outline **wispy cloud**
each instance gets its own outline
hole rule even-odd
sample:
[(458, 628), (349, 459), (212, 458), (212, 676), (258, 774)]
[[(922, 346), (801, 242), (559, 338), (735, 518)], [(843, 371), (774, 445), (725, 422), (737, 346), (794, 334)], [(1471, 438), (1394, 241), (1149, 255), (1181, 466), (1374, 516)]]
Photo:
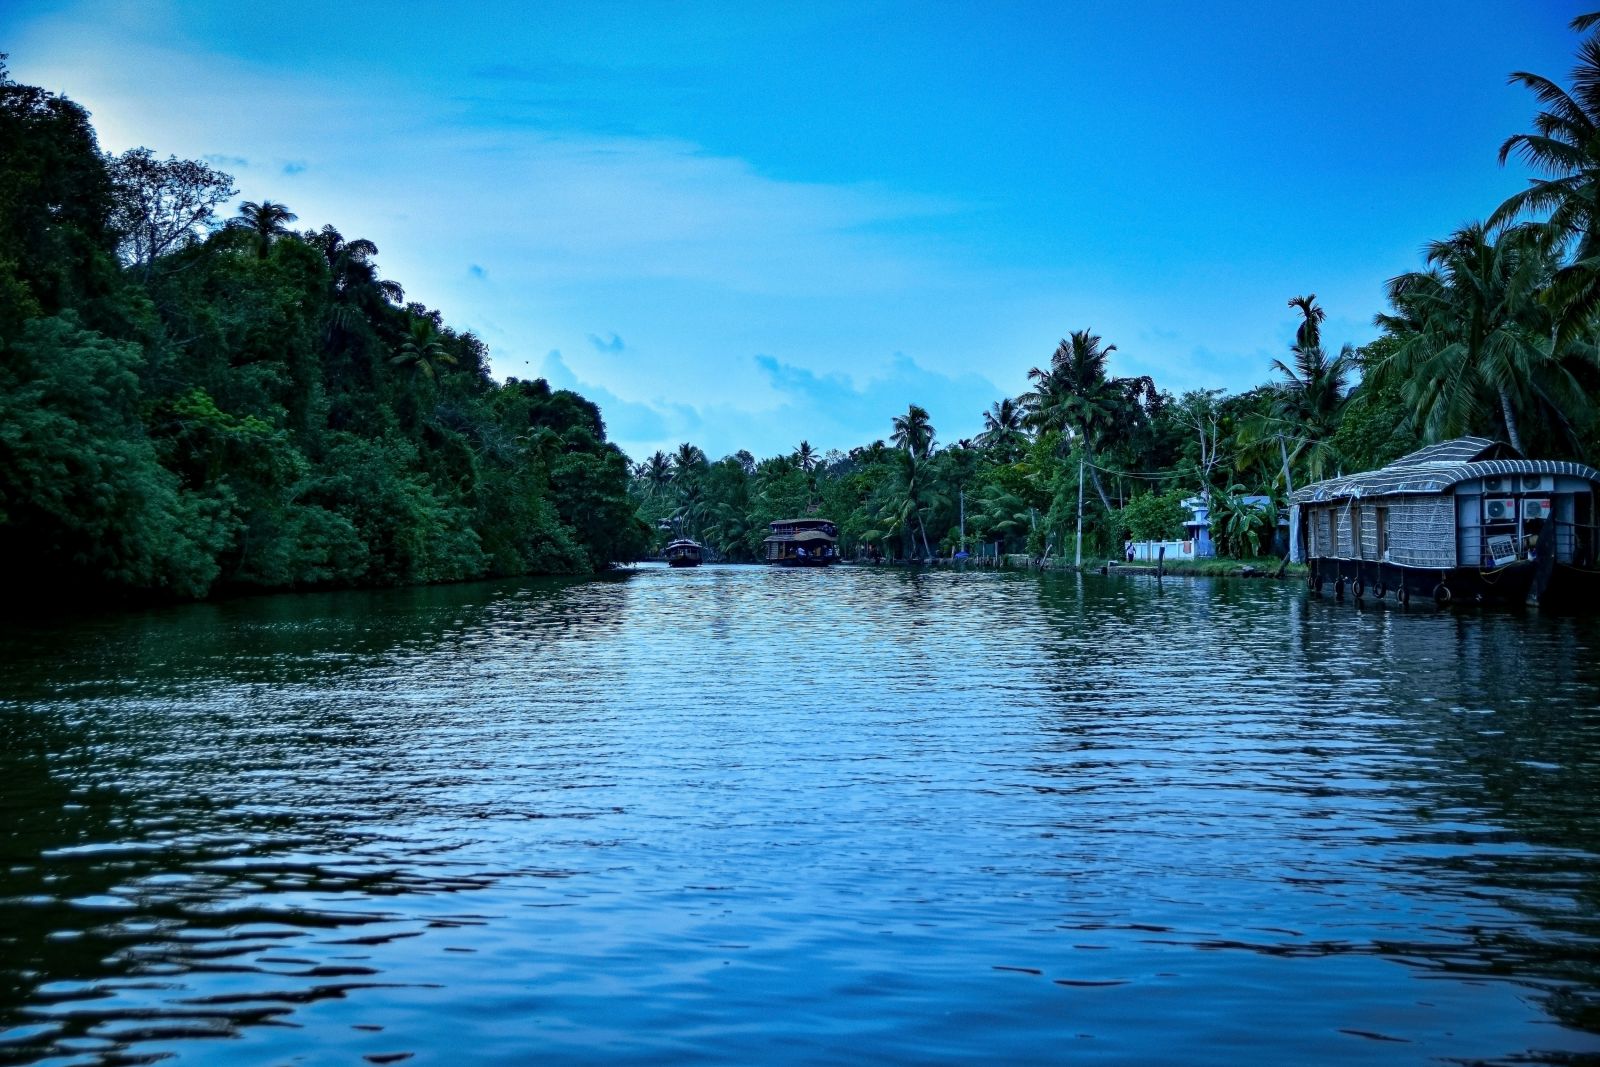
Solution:
[(617, 334), (612, 332), (607, 339), (593, 333), (587, 335), (589, 341), (597, 351), (604, 353), (620, 353), (624, 351), (626, 346), (622, 338)]

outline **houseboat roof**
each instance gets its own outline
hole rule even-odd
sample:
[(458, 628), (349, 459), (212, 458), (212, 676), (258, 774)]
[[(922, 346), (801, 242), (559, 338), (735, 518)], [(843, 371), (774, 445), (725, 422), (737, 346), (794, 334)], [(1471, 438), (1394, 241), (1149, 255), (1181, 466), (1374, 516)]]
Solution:
[(1577, 462), (1527, 459), (1508, 444), (1481, 437), (1464, 437), (1424, 447), (1380, 469), (1316, 482), (1299, 489), (1290, 497), (1292, 503), (1300, 504), (1405, 494), (1435, 494), (1444, 492), (1459, 483), (1499, 475), (1568, 475), (1600, 483), (1600, 470)]
[(812, 517), (796, 518), (778, 519), (769, 524), (773, 528), (780, 526), (812, 527), (833, 526), (834, 524), (831, 519)]

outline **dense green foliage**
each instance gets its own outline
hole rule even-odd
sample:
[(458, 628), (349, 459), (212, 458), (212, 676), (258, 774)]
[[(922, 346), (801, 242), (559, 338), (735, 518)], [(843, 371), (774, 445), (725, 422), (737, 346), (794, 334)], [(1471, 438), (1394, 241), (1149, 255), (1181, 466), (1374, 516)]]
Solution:
[(1532, 129), (1503, 143), (1540, 173), (1529, 188), (1425, 250), (1424, 268), (1391, 281), (1379, 339), (1359, 349), (1324, 343), (1325, 314), (1313, 293), (1288, 300), (1300, 319), (1267, 383), (1234, 396), (1213, 388), (1175, 396), (1147, 377), (1113, 377), (1114, 346), (1087, 328), (1072, 332), (986, 413), (977, 438), (941, 443), (925, 408), (886, 415), (886, 440), (821, 454), (809, 443), (763, 461), (745, 452), (714, 460), (689, 442), (629, 467), (592, 403), (542, 382), (492, 381), (484, 347), (378, 275), (375, 245), (329, 226), (296, 232), (294, 212), (274, 200), (245, 201), (230, 221), (212, 214), (237, 194), (228, 175), (141, 149), (111, 159), (100, 152), (86, 113), (65, 98), (0, 77), (0, 548), (25, 571), (23, 583), (194, 597), (221, 589), (400, 583), (539, 572), (590, 573), (642, 555), (676, 534), (696, 537), (724, 560), (759, 560), (770, 521), (813, 513), (836, 521), (843, 555), (919, 559), (967, 551), (1067, 555), (1080, 530), (1088, 553), (1114, 552), (1124, 539), (1175, 535), (1192, 499), (1207, 506), (1220, 551), (1247, 556), (1274, 550), (1278, 505), (1297, 487), (1338, 473), (1378, 467), (1427, 442), (1470, 432), (1508, 440), (1529, 454), (1595, 460), (1600, 439), (1600, 333), (1600, 37), (1586, 18), (1571, 93), (1533, 73), (1512, 76), (1539, 101)]
[[(641, 513), (665, 537), (674, 529), (701, 538), (728, 559), (752, 559), (771, 518), (811, 511), (838, 522), (843, 554), (919, 558), (987, 545), (990, 551), (1069, 555), (1082, 508), (1086, 552), (1114, 552), (1125, 538), (1175, 537), (1192, 498), (1209, 508), (1211, 536), (1223, 554), (1250, 556), (1273, 550), (1279, 505), (1293, 489), (1335, 474), (1379, 467), (1428, 442), (1470, 433), (1507, 440), (1533, 456), (1600, 459), (1600, 360), (1595, 316), (1600, 309), (1600, 53), (1600, 36), (1591, 33), (1580, 46), (1571, 94), (1537, 74), (1513, 74), (1540, 102), (1531, 133), (1513, 135), (1502, 147), (1501, 160), (1518, 153), (1542, 175), (1491, 213), (1489, 224), (1471, 223), (1425, 250), (1425, 269), (1394, 279), (1387, 289), (1392, 312), (1376, 317), (1383, 336), (1362, 348), (1327, 348), (1321, 333), (1326, 316), (1313, 293), (1288, 300), (1300, 318), (1285, 359), (1272, 361), (1273, 381), (1239, 395), (1201, 389), (1174, 397), (1148, 378), (1112, 378), (1107, 358), (1117, 349), (1087, 329), (1072, 332), (1029, 377), (1024, 393), (992, 402), (979, 437), (938, 448), (926, 412), (916, 406), (890, 420), (891, 440), (818, 457), (805, 441), (794, 454), (756, 462), (747, 453), (711, 464), (690, 444), (671, 457), (658, 453), (635, 470), (634, 491)], [(1597, 17), (1575, 20), (1574, 29), (1590, 34)]]
[(159, 159), (144, 148), (113, 158), (101, 154), (86, 113), (68, 99), (6, 79), (0, 65), (0, 546), (25, 588), (191, 597), (219, 590), (406, 583), (537, 572), (588, 573), (639, 556), (649, 537), (628, 497), (629, 469), (592, 403), (542, 382), (491, 381), (484, 347), (377, 275), (372, 242), (346, 238), (331, 226), (300, 234), (283, 204), (246, 202), (236, 221), (217, 220), (212, 213), (234, 195), (231, 179), (197, 162)]

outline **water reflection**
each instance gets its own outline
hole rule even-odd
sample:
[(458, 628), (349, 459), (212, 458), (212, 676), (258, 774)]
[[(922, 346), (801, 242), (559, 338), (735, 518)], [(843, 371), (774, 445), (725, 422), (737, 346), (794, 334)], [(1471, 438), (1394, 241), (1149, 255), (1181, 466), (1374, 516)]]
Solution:
[(1496, 1060), (1597, 1055), (1597, 627), (1582, 620), (1358, 608), (1277, 583), (710, 567), (597, 583), (511, 583), (253, 600), (51, 624), (0, 634), (0, 1062), (131, 1062), (176, 1052), (192, 1060), (278, 1063), (312, 1051), (328, 1062), (592, 1060), (1055, 1060), (1068, 1045), (1110, 1059), (1202, 1062)]

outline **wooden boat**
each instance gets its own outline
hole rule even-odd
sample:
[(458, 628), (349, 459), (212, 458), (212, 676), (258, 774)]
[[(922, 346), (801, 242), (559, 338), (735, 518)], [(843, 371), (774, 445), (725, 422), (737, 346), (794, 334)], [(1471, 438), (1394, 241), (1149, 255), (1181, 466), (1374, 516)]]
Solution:
[(663, 550), (663, 557), (670, 567), (694, 567), (702, 564), (703, 554), (703, 547), (696, 541), (686, 538), (680, 538), (668, 543)]
[(837, 540), (837, 528), (831, 520), (816, 518), (781, 519), (769, 524), (771, 534), (764, 540), (766, 561), (775, 565), (789, 567), (806, 566), (817, 567), (830, 565), (838, 561)]
[(1392, 591), (1403, 603), (1417, 597), (1442, 606), (1452, 602), (1537, 603), (1543, 607), (1592, 609), (1600, 603), (1600, 569), (1596, 563), (1597, 529), (1596, 494), (1600, 489), (1600, 469), (1574, 462), (1527, 459), (1509, 445), (1484, 438), (1466, 437), (1423, 448), (1379, 470), (1316, 482), (1292, 494), (1290, 513), (1291, 558), (1307, 561), (1313, 590), (1332, 583), (1337, 591), (1381, 597)]

